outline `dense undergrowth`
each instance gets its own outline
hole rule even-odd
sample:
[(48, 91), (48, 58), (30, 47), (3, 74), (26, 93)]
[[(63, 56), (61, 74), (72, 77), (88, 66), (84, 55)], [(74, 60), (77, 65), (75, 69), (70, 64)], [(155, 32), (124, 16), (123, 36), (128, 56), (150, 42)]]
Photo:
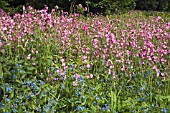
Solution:
[(89, 17), (85, 17), (79, 14), (68, 15), (64, 13), (59, 13), (54, 10), (49, 14), (46, 9), (42, 10), (37, 10), (31, 9), (23, 14), (15, 14), (13, 18), (1, 11), (0, 22), (0, 86), (0, 112), (8, 113), (17, 112), (45, 112), (51, 113), (74, 112), (93, 113), (114, 112), (120, 113), (161, 112), (165, 113), (170, 111), (170, 20), (169, 14), (160, 13), (160, 15), (153, 16), (149, 13), (137, 11), (132, 11), (127, 14), (107, 16), (97, 16), (93, 15)]

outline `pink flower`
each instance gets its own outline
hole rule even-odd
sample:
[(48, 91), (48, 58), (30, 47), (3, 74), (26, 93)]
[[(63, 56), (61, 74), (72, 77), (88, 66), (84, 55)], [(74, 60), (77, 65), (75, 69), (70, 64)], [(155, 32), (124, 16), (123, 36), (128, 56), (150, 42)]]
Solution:
[(163, 58), (161, 58), (162, 65), (163, 64), (167, 61)]
[(5, 31), (7, 30), (7, 27), (3, 27), (2, 30)]
[(82, 8), (82, 4), (77, 5), (81, 8)]
[(80, 74), (79, 76), (77, 73), (75, 74), (76, 80), (80, 78)]
[(111, 73), (111, 69), (109, 69), (108, 72), (109, 76)]
[(66, 65), (63, 61), (62, 64), (63, 67), (66, 66)]
[(95, 45), (96, 43), (97, 45), (98, 41), (97, 39), (93, 39), (92, 41)]
[(64, 66), (64, 70), (66, 70), (68, 67), (69, 66)]
[(56, 72), (59, 73), (60, 73), (60, 70), (57, 69)]
[(93, 74), (90, 74), (90, 78), (93, 78)]
[(27, 10), (26, 9), (24, 5), (23, 7), (23, 11)]
[(85, 60), (87, 57), (88, 56), (82, 56), (82, 60)]
[(166, 74), (162, 73), (161, 74), (161, 75), (164, 81), (165, 79), (166, 81)]
[(84, 11), (87, 11), (87, 7), (86, 8), (85, 6)]
[(112, 65), (111, 64), (110, 69), (113, 69), (114, 67), (114, 65)]
[(87, 63), (87, 60), (82, 61), (85, 63)]
[(156, 70), (157, 72), (158, 70), (157, 66), (153, 66), (152, 70), (153, 69)]
[(65, 60), (63, 58), (59, 61), (64, 62)]
[(27, 57), (28, 61), (30, 59), (31, 55), (30, 53)]
[(77, 86), (77, 84), (78, 86), (77, 81), (73, 81), (73, 86)]
[(124, 66), (120, 69), (123, 71), (125, 71), (125, 66), (123, 65)]
[(102, 58), (105, 59), (107, 57), (103, 54), (102, 53)]
[(93, 78), (93, 74), (89, 74), (91, 75), (87, 75), (86, 78), (88, 79)]
[(155, 66), (153, 66), (152, 70), (153, 68), (156, 72), (158, 77), (159, 75), (159, 69)]
[(90, 68), (90, 64), (87, 64), (86, 68), (87, 66), (88, 70)]
[(55, 8), (58, 9), (59, 8), (56, 4)]
[(83, 30), (87, 30), (88, 28), (85, 24), (83, 27)]
[(156, 21), (160, 21), (159, 20), (163, 22), (165, 21), (159, 16), (156, 18)]

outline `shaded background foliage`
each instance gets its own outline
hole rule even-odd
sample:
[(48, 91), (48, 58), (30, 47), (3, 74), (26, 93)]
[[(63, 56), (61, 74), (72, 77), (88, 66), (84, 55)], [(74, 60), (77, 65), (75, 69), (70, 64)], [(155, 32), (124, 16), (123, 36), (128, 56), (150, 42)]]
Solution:
[(90, 12), (94, 13), (94, 14), (98, 13), (103, 14), (110, 14), (122, 12), (127, 11), (133, 9), (138, 10), (142, 10), (161, 11), (170, 11), (170, 0), (92, 0), (94, 1), (86, 0), (79, 1), (77, 0), (1, 0), (0, 3), (0, 8), (6, 11), (10, 11), (11, 14), (18, 12), (22, 13), (22, 7), (23, 5), (28, 6), (30, 5), (36, 9), (43, 9), (45, 4), (46, 5), (49, 7), (49, 11), (50, 10), (56, 6), (56, 5), (60, 7), (60, 9), (63, 9), (64, 11), (71, 12), (71, 13), (75, 11), (75, 9), (74, 9), (77, 4), (81, 4), (85, 7), (88, 7)]

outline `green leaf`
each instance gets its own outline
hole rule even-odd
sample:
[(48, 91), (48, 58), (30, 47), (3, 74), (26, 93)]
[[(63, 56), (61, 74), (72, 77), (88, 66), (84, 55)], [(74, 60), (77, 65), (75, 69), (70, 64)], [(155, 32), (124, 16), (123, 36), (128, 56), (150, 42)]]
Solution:
[(53, 56), (48, 56), (45, 58), (49, 59), (53, 59)]
[[(0, 62), (0, 74), (3, 74), (2, 73), (2, 64)], [(1, 76), (3, 75), (0, 75)]]
[(34, 108), (35, 110), (36, 106), (35, 104), (31, 104), (30, 106), (33, 110)]
[(53, 61), (51, 59), (47, 59), (47, 61), (50, 65)]
[(17, 79), (16, 78), (16, 82), (20, 84), (22, 84), (22, 81), (21, 81)]
[(100, 91), (98, 90), (102, 88), (101, 84), (99, 84), (95, 87), (96, 91)]
[(27, 70), (32, 71), (36, 69), (35, 67), (27, 67)]
[(14, 96), (14, 92), (11, 92), (10, 94), (10, 98), (13, 98)]

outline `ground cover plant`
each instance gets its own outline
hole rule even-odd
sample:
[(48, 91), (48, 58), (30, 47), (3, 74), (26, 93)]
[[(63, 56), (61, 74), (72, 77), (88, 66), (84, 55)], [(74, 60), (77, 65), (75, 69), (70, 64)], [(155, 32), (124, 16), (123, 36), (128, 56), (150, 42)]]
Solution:
[(48, 112), (53, 113), (57, 112), (61, 113), (67, 112), (72, 113), (76, 112), (91, 113), (109, 112), (118, 113), (130, 113), (157, 112), (168, 113), (170, 110), (170, 23), (168, 15), (154, 16), (147, 16), (140, 12), (136, 12), (132, 11), (127, 14), (108, 16), (97, 16), (85, 17), (79, 14), (68, 15), (67, 13), (53, 9), (51, 13), (47, 13), (48, 7), (42, 10), (35, 10), (30, 7), (24, 14), (15, 14), (12, 18), (1, 10), (0, 23), (0, 96), (0, 112), (6, 113), (17, 112)]

